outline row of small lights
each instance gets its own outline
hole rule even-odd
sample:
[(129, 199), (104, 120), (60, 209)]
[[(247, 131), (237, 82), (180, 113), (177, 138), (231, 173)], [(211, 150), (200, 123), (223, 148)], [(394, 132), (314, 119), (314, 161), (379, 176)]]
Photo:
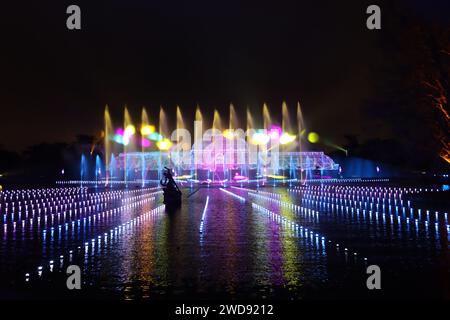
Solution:
[[(29, 205), (31, 210), (35, 209), (39, 209), (42, 204), (42, 207), (49, 207), (58, 205), (65, 204), (76, 203), (76, 200), (83, 200), (83, 206), (85, 202), (94, 204), (106, 199), (111, 200), (121, 198), (124, 196), (138, 194), (143, 192), (147, 192), (152, 190), (161, 189), (158, 187), (153, 188), (148, 188), (137, 190), (132, 190), (120, 191), (116, 190), (94, 194), (84, 193), (83, 194), (67, 196), (68, 195), (48, 196), (43, 196), (36, 199), (27, 200), (17, 201), (12, 201), (8, 202), (0, 203), (0, 211), (2, 208), (2, 204), (6, 211), (8, 211), (9, 206), (13, 212), (17, 204), (18, 211), (21, 211), (22, 207), (25, 206), (25, 210), (28, 211), (28, 205), (27, 201), (30, 201)], [(78, 201), (79, 204), (82, 201)], [(36, 204), (37, 208), (34, 207)], [(24, 201), (23, 205), (22, 201)], [(33, 205), (33, 201), (35, 202)]]
[[(282, 198), (280, 194), (257, 190), (256, 192), (268, 195), (272, 197), (277, 199)], [(256, 190), (245, 188), (232, 187), (234, 188), (249, 191), (254, 191)], [(307, 198), (306, 203), (311, 204), (312, 201), (308, 199), (308, 195), (307, 193), (306, 198)], [(288, 189), (289, 191), (298, 192), (298, 190), (296, 189)], [(337, 202), (337, 200), (341, 200), (342, 203), (342, 199), (337, 198), (333, 198), (331, 199), (336, 199), (335, 202)], [(320, 202), (317, 200), (313, 198), (313, 201), (316, 200), (316, 205)], [(444, 213), (445, 218), (447, 221), (447, 213)], [(427, 216), (429, 216), (429, 210), (426, 210)], [(438, 214), (437, 210), (435, 214), (437, 220)], [(389, 207), (389, 211), (391, 211), (391, 206), (392, 208), (394, 207), (390, 205)], [(402, 206), (403, 206), (403, 200), (400, 201), (400, 202)], [(356, 208), (357, 203), (358, 202), (354, 201), (355, 206)], [(396, 210), (397, 212), (399, 207), (395, 206)], [(360, 201), (359, 203), (361, 207), (362, 206), (362, 202)], [(405, 208), (403, 207), (403, 212), (404, 214), (405, 212)], [(353, 200), (349, 200), (351, 206), (352, 201)], [(410, 206), (410, 201), (408, 201), (408, 206)], [(420, 215), (421, 210), (422, 209), (418, 209)], [(327, 199), (326, 195), (325, 197), (325, 201)], [(378, 208), (378, 204), (376, 204), (377, 209)], [(395, 205), (396, 203), (396, 200), (394, 200)], [(345, 205), (347, 200), (345, 200)], [(302, 202), (303, 204), (303, 200), (302, 198)], [(372, 209), (372, 205), (371, 203), (371, 207)], [(383, 205), (384, 209), (385, 205)], [(411, 207), (411, 211), (412, 213), (412, 209)], [(389, 201), (387, 202), (390, 202), (390, 198)]]
[[(79, 186), (86, 185), (102, 186), (113, 185), (142, 185), (143, 182), (139, 180), (133, 180), (129, 181), (121, 180), (112, 180), (108, 181), (104, 180), (65, 180), (63, 181), (56, 181), (57, 186), (58, 185), (81, 185)], [(148, 182), (154, 182), (158, 180), (156, 180), (148, 180)]]
[[(364, 201), (359, 201), (337, 197), (333, 194), (326, 193), (325, 195), (315, 196), (310, 196), (307, 191), (305, 196), (302, 200), (310, 204), (312, 203), (317, 205), (319, 202), (322, 203), (335, 203), (338, 207), (339, 203), (342, 207), (342, 203), (344, 200), (344, 205), (346, 205), (348, 200), (350, 207), (353, 204), (355, 208), (359, 205), (360, 208), (362, 208), (364, 202), (364, 207), (368, 209), (368, 204), (372, 210), (374, 203), (376, 208), (378, 210), (380, 201), (379, 202), (380, 197), (376, 198), (376, 204), (375, 202), (375, 198), (368, 198)], [(387, 199), (388, 204), (387, 206), (390, 213), (395, 207), (395, 212), (399, 212), (399, 206), (402, 207), (403, 214), (406, 214), (406, 208), (408, 206), (411, 216), (414, 209), (411, 205), (411, 203), (408, 199), (407, 206), (403, 204), (403, 200), (401, 200), (398, 206), (396, 198), (393, 205), (390, 200), (391, 199)], [(435, 210), (435, 216), (437, 220), (438, 218), (439, 212)], [(430, 213), (430, 210), (424, 210), (428, 217)], [(448, 217), (448, 214), (445, 211), (444, 215), (446, 221)], [(421, 213), (422, 209), (417, 209), (420, 218)], [(383, 210), (385, 212), (386, 205), (382, 204)]]
[[(263, 193), (271, 196), (275, 198), (276, 199), (268, 200), (270, 201), (278, 203), (278, 204), (288, 208), (296, 208), (300, 206), (298, 206), (294, 204), (288, 203), (283, 203), (282, 201), (278, 200), (279, 196), (279, 194), (274, 194), (269, 192), (265, 192)], [(266, 197), (254, 193), (251, 195), (257, 196), (260, 198), (266, 198)], [(375, 212), (375, 215), (378, 222), (378, 215), (381, 213)], [(369, 211), (369, 216), (371, 220), (372, 218), (372, 211)], [(418, 223), (417, 218), (415, 222), (416, 226), (416, 230), (418, 227)], [(383, 221), (385, 221), (386, 217), (386, 216), (383, 212)], [(356, 209), (356, 213), (359, 217), (359, 209)], [(406, 222), (409, 226), (409, 218), (406, 218)], [(365, 215), (367, 211), (363, 210), (362, 211), (363, 215)], [(426, 221), (424, 226), (428, 227), (428, 222)], [(438, 224), (436, 223), (435, 225), (437, 231)], [(398, 221), (400, 225), (400, 217), (398, 217)], [(256, 192), (261, 193), (260, 189)], [(351, 208), (351, 212), (353, 213), (353, 208)], [(449, 227), (447, 224), (447, 229), (448, 231)], [(334, 207), (332, 203), (332, 207), (334, 210)], [(347, 213), (348, 211), (348, 207), (346, 207), (347, 209)], [(391, 222), (392, 220), (392, 214), (391, 216)], [(343, 207), (342, 210), (341, 212), (343, 212)], [(250, 191), (249, 194), (251, 194)], [(317, 200), (316, 203), (318, 203)]]
[[(139, 223), (153, 215), (158, 214), (164, 212), (165, 205), (161, 205), (146, 212), (124, 223), (109, 230), (109, 232), (105, 232), (103, 236), (105, 241), (107, 241), (108, 233), (111, 238), (115, 235), (120, 234), (124, 231), (126, 231), (128, 227), (133, 226), (137, 223)], [(102, 240), (102, 236), (97, 236), (88, 241), (84, 242), (84, 250), (88, 251), (90, 243), (92, 247), (95, 247), (96, 242), (99, 246)], [(38, 266), (37, 270), (39, 278), (42, 274), (43, 270), (43, 266)], [(50, 270), (52, 271), (54, 262), (54, 259), (49, 261)], [(27, 282), (29, 281), (30, 273), (25, 273), (25, 281)], [(59, 255), (61, 266), (64, 260), (64, 255)], [(70, 261), (72, 258), (73, 250), (70, 250), (69, 253)], [(82, 250), (82, 246), (78, 246), (77, 249)]]
[(277, 198), (273, 198), (266, 196), (262, 195), (258, 193), (249, 192), (248, 194), (257, 198), (261, 199), (275, 203), (281, 207), (287, 208), (288, 209), (295, 213), (296, 215), (300, 214), (304, 217), (308, 219), (309, 221), (318, 222), (319, 218), (319, 212), (309, 208), (307, 208), (290, 203), (279, 200)]
[(209, 196), (207, 196), (204, 208), (202, 214), (200, 223), (199, 232), (201, 234), (203, 234), (204, 223), (206, 219), (206, 214), (208, 206), (209, 200)]
[[(413, 216), (413, 209), (411, 206), (409, 212), (411, 217), (404, 217), (406, 214), (406, 208), (402, 206), (403, 219), (399, 215), (398, 206), (395, 206), (395, 215), (399, 224), (401, 220), (405, 221), (409, 226), (410, 218), (415, 220), (414, 221), (417, 229), (419, 221), (425, 222), (425, 227), (428, 228), (429, 224), (430, 210), (425, 210), (426, 214), (426, 220), (422, 219), (421, 209), (417, 209), (418, 215), (418, 219)], [(334, 211), (335, 206), (337, 210), (341, 209), (341, 213), (344, 213), (344, 205), (345, 205), (347, 215), (348, 213), (348, 208), (346, 200), (343, 205), (336, 202), (338, 202), (339, 199), (341, 203), (343, 199), (331, 198), (327, 197), (323, 201), (317, 200), (306, 200), (305, 202), (310, 205), (314, 205), (318, 206), (327, 205)], [(371, 219), (373, 212), (378, 222), (378, 215), (381, 214), (383, 218), (383, 221), (386, 221), (385, 205), (383, 203), (383, 212), (368, 210), (370, 219)], [(356, 210), (356, 214), (359, 216), (360, 209), (361, 209), (364, 216), (366, 213), (366, 209), (362, 209), (362, 205), (359, 201), (360, 208), (357, 208), (357, 202), (353, 201), (353, 204)], [(443, 215), (444, 217), (444, 225), (446, 226), (447, 232), (450, 232), (450, 227), (445, 221), (448, 221), (448, 214), (446, 211)], [(355, 209), (352, 207), (352, 201), (349, 199), (350, 210), (352, 215)], [(438, 210), (434, 212), (435, 221), (438, 221), (439, 214)], [(371, 210), (373, 203), (364, 202), (364, 207), (367, 208), (369, 203)], [(388, 205), (389, 213), (393, 211), (394, 206)], [(394, 216), (391, 214), (388, 216), (392, 224)], [(438, 231), (438, 222), (435, 222), (435, 227)], [(376, 203), (376, 210), (380, 206)], [(334, 199), (334, 203), (331, 201)], [(303, 198), (302, 201), (303, 204)]]
[[(344, 210), (344, 206), (335, 205), (331, 202), (331, 209), (334, 213), (335, 209), (340, 210), (342, 214), (352, 217), (354, 212), (359, 218), (360, 210), (358, 207), (355, 211), (353, 207), (350, 207), (350, 214), (349, 211), (349, 207), (345, 205), (345, 213)], [(378, 223), (379, 220), (379, 215), (381, 215), (384, 223), (386, 222), (387, 214), (383, 212), (383, 213), (376, 211), (368, 210), (369, 219), (368, 224), (372, 224), (371, 223), (373, 213)], [(415, 232), (418, 228), (419, 221), (422, 221), (427, 229), (429, 228), (429, 211), (427, 211), (427, 220), (424, 221), (422, 220), (412, 218), (415, 224)], [(399, 226), (401, 225), (401, 221), (405, 221), (409, 227), (410, 221), (410, 217), (400, 217), (396, 212), (396, 220)], [(394, 216), (391, 214), (389, 214), (389, 220), (392, 225), (394, 224)], [(438, 227), (438, 222), (434, 223), (437, 234), (439, 238)], [(362, 215), (365, 217), (367, 213), (366, 209), (362, 209)], [(320, 203), (321, 206), (327, 204), (328, 209), (330, 207), (330, 203)], [(446, 225), (447, 231), (449, 231), (449, 225)], [(445, 214), (446, 219), (448, 214)], [(437, 222), (437, 213), (436, 216), (436, 220)]]
[[(270, 196), (276, 198), (271, 200), (280, 204), (279, 197), (280, 199), (280, 195), (278, 194), (257, 190), (258, 193), (262, 193)], [(438, 223), (435, 223), (436, 234), (438, 238), (439, 236)], [(418, 227), (418, 219), (415, 219), (415, 227), (416, 227), (414, 231), (417, 231)], [(383, 221), (386, 221), (386, 214), (382, 212)], [(408, 217), (404, 220), (408, 226), (410, 221)], [(429, 222), (425, 221), (425, 226), (428, 230), (429, 226)], [(375, 212), (375, 217), (378, 222), (378, 218), (379, 212)], [(450, 232), (450, 228), (448, 224), (446, 226), (448, 234)], [(446, 221), (448, 217), (447, 213), (443, 213)], [(393, 217), (391, 213), (390, 218), (391, 223), (393, 224)], [(372, 220), (372, 211), (369, 211), (369, 216)], [(244, 190), (249, 191), (252, 189), (240, 188), (235, 187), (238, 189), (246, 189)], [(435, 212), (436, 221), (438, 218), (438, 212)], [(429, 219), (429, 210), (427, 210), (427, 220)], [(359, 217), (359, 209), (356, 209), (356, 213)], [(399, 215), (397, 221), (400, 226), (400, 218)], [(341, 212), (344, 213), (342, 204), (341, 206)], [(366, 215), (366, 211), (362, 210), (363, 215)], [(354, 210), (351, 207), (351, 213), (353, 214)], [(334, 204), (331, 204), (333, 210), (334, 212)], [(419, 219), (421, 210), (419, 208)], [(285, 207), (290, 207), (286, 203)], [(348, 214), (348, 207), (346, 207), (346, 210)], [(320, 202), (316, 201), (314, 202), (317, 204)], [(410, 205), (410, 201), (408, 201), (408, 205)], [(403, 208), (403, 212), (405, 212), (405, 208)], [(337, 204), (336, 206), (338, 209), (339, 207)], [(311, 202), (310, 200), (306, 202)], [(412, 208), (411, 213), (412, 215)], [(261, 195), (258, 196), (261, 197)], [(356, 201), (355, 204), (356, 206)], [(377, 207), (378, 209), (378, 204)]]
[(38, 198), (54, 196), (61, 195), (74, 195), (83, 193), (87, 194), (88, 188), (73, 187), (65, 188), (52, 188), (30, 189), (20, 189), (6, 190), (0, 191), (0, 203), (8, 201), (8, 196), (10, 202), (14, 196), (18, 201), (21, 196), (23, 201), (26, 196), (29, 200)]
[[(62, 205), (59, 200), (57, 204), (54, 199), (45, 199), (45, 204), (43, 198), (41, 203), (36, 203), (37, 207), (36, 209), (32, 203), (31, 205), (31, 211), (34, 219), (35, 210), (37, 210), (40, 218), (41, 212), (43, 210), (46, 215), (47, 213), (47, 208), (50, 214), (59, 214), (57, 212), (66, 214), (66, 210), (68, 210), (69, 208), (70, 216), (72, 211), (72, 204), (75, 208), (74, 209), (75, 213), (77, 209), (77, 206), (81, 213), (83, 207), (85, 212), (89, 209), (89, 213), (91, 209), (94, 210), (96, 206), (105, 204), (109, 201), (121, 198), (128, 193), (121, 192), (123, 193), (115, 194), (107, 196), (95, 197), (92, 201), (92, 197), (90, 200), (84, 200), (76, 202), (77, 199), (69, 199), (63, 200)], [(19, 205), (17, 214), (19, 215), (17, 223), (18, 222), (22, 221), (22, 207), (26, 208), (25, 209), (25, 214), (28, 219), (28, 205), (25, 199), (25, 203), (23, 205), (19, 200)], [(15, 213), (14, 206), (10, 212), (10, 222), (13, 222)], [(6, 222), (8, 211), (8, 203), (6, 206), (4, 217), (4, 222)], [(141, 190), (141, 192), (149, 191), (155, 189), (149, 189), (147, 190)], [(42, 210), (41, 211), (41, 207), (42, 203)], [(55, 212), (52, 210), (55, 209)]]
[[(316, 239), (316, 241), (321, 240), (322, 247), (325, 247), (326, 238), (318, 233), (311, 230), (307, 228), (268, 209), (262, 206), (252, 202), (252, 207), (255, 208), (265, 214), (274, 221), (279, 223), (285, 227), (289, 227), (291, 231), (295, 231), (296, 234), (302, 236), (306, 236), (306, 238), (311, 240)], [(359, 254), (357, 252), (353, 252), (353, 256), (356, 258)], [(349, 254), (348, 253), (348, 248), (344, 248), (345, 255)], [(339, 243), (336, 243), (336, 248), (338, 251), (340, 247)], [(328, 242), (331, 246), (332, 241), (328, 239)], [(364, 261), (367, 262), (367, 258), (363, 258)]]
[(393, 194), (394, 196), (411, 193), (432, 192), (438, 192), (441, 190), (438, 188), (430, 187), (430, 188), (396, 187), (369, 186), (345, 186), (338, 185), (328, 186), (295, 186), (291, 189), (304, 190), (311, 190), (323, 192), (329, 191), (342, 193), (363, 194), (380, 193), (392, 195)]
[(372, 178), (367, 179), (359, 178), (342, 178), (344, 179), (338, 178), (333, 178), (331, 179), (310, 179), (306, 180), (307, 184), (308, 182), (319, 183), (352, 183), (359, 182), (357, 183), (364, 182), (388, 182), (391, 180), (387, 178), (376, 178), (370, 179)]
[[(304, 201), (305, 202), (310, 205), (313, 204), (319, 205), (319, 203), (331, 204), (332, 209), (334, 212), (334, 204), (326, 201), (328, 197), (325, 197), (325, 201), (311, 200), (306, 200), (302, 199), (302, 205)], [(380, 213), (383, 217), (383, 221), (386, 221), (386, 214), (375, 211), (375, 217), (378, 222), (378, 216)], [(425, 226), (428, 230), (429, 224), (429, 217), (430, 211), (426, 210), (427, 217), (427, 221), (425, 221)], [(268, 192), (263, 192), (266, 194), (278, 199), (280, 194), (276, 194)], [(407, 216), (404, 220), (409, 225), (410, 220)], [(415, 218), (415, 224), (417, 230), (418, 224), (419, 220)], [(446, 226), (447, 232), (449, 232), (450, 228), (448, 224), (444, 223)], [(421, 218), (421, 209), (418, 209), (419, 219)], [(369, 216), (372, 220), (372, 210), (369, 210)], [(438, 213), (436, 210), (435, 215), (435, 219), (438, 220)], [(438, 232), (438, 223), (435, 223), (435, 228), (437, 232)], [(449, 219), (448, 218), (448, 214), (444, 213), (445, 220)], [(366, 214), (366, 210), (362, 209), (363, 216)], [(356, 213), (359, 217), (359, 211), (356, 207)], [(410, 213), (412, 214), (414, 208), (410, 208)], [(344, 213), (343, 207), (341, 204), (341, 212)], [(395, 206), (396, 210), (396, 215), (398, 212), (398, 208), (399, 207)], [(393, 206), (389, 206), (389, 212), (393, 208)], [(400, 216), (397, 220), (400, 226)], [(403, 207), (403, 214), (405, 214), (405, 207)], [(393, 218), (391, 214), (390, 219), (392, 223)], [(358, 202), (354, 202), (355, 208)], [(351, 214), (354, 212), (352, 207), (351, 209)], [(348, 208), (346, 205), (346, 210), (348, 214)], [(339, 204), (336, 204), (336, 207), (339, 208)], [(335, 203), (336, 201), (342, 199), (335, 199)], [(410, 201), (408, 201), (408, 206), (410, 205)], [(361, 208), (362, 206), (361, 202), (359, 202)], [(367, 206), (366, 202), (364, 202), (366, 208)], [(262, 192), (258, 190), (258, 194)], [(378, 204), (376, 204), (377, 210), (378, 208)], [(383, 204), (383, 211), (385, 207)], [(438, 238), (439, 237), (439, 233), (437, 233)], [(351, 199), (350, 204), (351, 206)]]
[[(332, 210), (334, 211), (334, 204), (326, 201), (326, 200), (330, 200), (330, 197), (326, 196), (325, 197), (325, 201), (311, 200), (305, 200), (308, 204), (312, 203), (318, 205), (323, 203), (329, 205), (331, 203)], [(419, 219), (415, 219), (411, 216), (414, 220), (416, 229), (413, 231), (418, 231), (418, 224), (421, 217), (421, 209), (418, 209)], [(385, 223), (387, 214), (374, 211), (377, 223), (378, 221), (378, 215), (381, 214)], [(426, 209), (427, 219), (424, 223), (427, 231), (429, 227), (429, 217), (430, 211)], [(438, 223), (434, 223), (437, 237), (439, 237)], [(336, 201), (336, 206), (339, 210), (338, 199), (342, 204), (342, 199), (338, 198), (332, 198)], [(407, 222), (406, 223), (409, 227), (410, 218), (406, 217), (407, 218), (402, 220)], [(450, 228), (448, 224), (444, 223), (446, 225), (447, 233), (449, 233)], [(401, 222), (401, 218), (397, 215), (398, 226)], [(373, 211), (369, 210), (369, 218), (372, 219), (372, 212)], [(435, 215), (436, 222), (438, 219), (438, 213), (436, 210)], [(391, 225), (393, 223), (393, 217), (391, 213), (390, 218)], [(448, 218), (447, 213), (443, 213), (446, 221)], [(399, 207), (395, 206), (395, 211), (398, 215), (398, 208)], [(413, 209), (411, 206), (410, 210), (410, 214), (413, 215)], [(341, 203), (341, 212), (344, 213), (344, 209)], [(351, 207), (351, 211), (350, 216), (355, 211)], [(356, 213), (359, 217), (359, 209), (356, 209)], [(366, 210), (363, 209), (362, 212), (365, 217)], [(405, 207), (403, 207), (403, 215), (405, 215)], [(392, 208), (389, 204), (389, 211), (390, 213)], [(367, 208), (367, 204), (368, 203), (364, 202), (365, 207)], [(346, 205), (346, 211), (348, 215), (348, 208)], [(354, 201), (355, 207), (357, 206), (357, 202)], [(362, 206), (361, 201), (359, 203), (361, 208)], [(410, 201), (408, 201), (408, 206), (410, 206)], [(372, 203), (370, 203), (370, 207), (372, 208)], [(376, 208), (378, 209), (378, 204), (376, 204)], [(383, 212), (385, 207), (383, 203)], [(404, 202), (401, 200), (402, 206)], [(348, 202), (344, 201), (345, 205)], [(351, 199), (350, 201), (349, 201), (351, 206)], [(303, 198), (302, 201), (303, 204)]]
[[(77, 209), (74, 209), (75, 218), (84, 218), (89, 217), (91, 212), (97, 212), (99, 209), (106, 208), (106, 203), (90, 205), (90, 200), (89, 200), (78, 203), (85, 206), (80, 208), (80, 215), (77, 215)], [(50, 217), (50, 222), (52, 225), (54, 220), (56, 214), (56, 220), (59, 222), (61, 218), (61, 214), (63, 214), (63, 219), (65, 222), (67, 212), (58, 212), (52, 213), (53, 210), (50, 210), (51, 215), (45, 215), (44, 217), (45, 221), (44, 222), (46, 226), (48, 217)], [(18, 222), (22, 224), (22, 229), (26, 228), (25, 227), (26, 220), (21, 218), (17, 221), (12, 221), (14, 217), (11, 211), (10, 218), (10, 222), (12, 222), (13, 230), (16, 231), (16, 226)], [(148, 193), (137, 196), (131, 197), (135, 201), (139, 199), (145, 199), (153, 196), (162, 192), (163, 191), (155, 191), (157, 192)], [(33, 224), (33, 219), (37, 218), (38, 224), (38, 228), (40, 228), (41, 217), (40, 215), (41, 211), (39, 208), (39, 216), (34, 218), (34, 210), (33, 211), (33, 217), (29, 219), (30, 225), (31, 227)], [(3, 229), (6, 234), (8, 228), (7, 217), (5, 213), (4, 218), (4, 222)], [(72, 220), (72, 211), (70, 208), (69, 213), (69, 222), (73, 221)], [(82, 208), (84, 209), (84, 213), (84, 217), (81, 216), (83, 212)], [(26, 213), (26, 218), (28, 218), (28, 210)], [(125, 203), (129, 203), (129, 201), (125, 201)], [(45, 214), (47, 211), (45, 208)], [(55, 207), (58, 208), (58, 206)]]
[(245, 202), (246, 200), (245, 198), (229, 191), (225, 189), (221, 188), (219, 189), (224, 192), (233, 197), (234, 197), (242, 202)]
[[(395, 194), (389, 194), (390, 197), (386, 197), (386, 194), (381, 194), (375, 198), (374, 196), (361, 197), (357, 196), (353, 195), (349, 194), (344, 194), (338, 191), (336, 192), (325, 191), (321, 192), (308, 190), (301, 190), (293, 188), (287, 190), (290, 192), (306, 194), (304, 198), (309, 199), (316, 200), (326, 198), (330, 198), (348, 201), (346, 200), (353, 201), (357, 200), (361, 202), (367, 200), (375, 203), (375, 199), (377, 203), (383, 202), (388, 202), (389, 206), (391, 203), (391, 197), (393, 197), (394, 205), (397, 205), (397, 199), (403, 207), (403, 201), (401, 198), (401, 190), (399, 195)], [(434, 191), (434, 189), (430, 189), (430, 193)], [(408, 201), (408, 206), (410, 206), (410, 201)]]
[(345, 195), (359, 196), (363, 197), (366, 196), (380, 196), (396, 198), (401, 198), (402, 194), (402, 190), (398, 190), (392, 189), (394, 190), (378, 189), (369, 189), (361, 190), (346, 188), (335, 188), (325, 189), (327, 188), (320, 189), (316, 188), (312, 188), (308, 186), (303, 188), (291, 188), (291, 190), (295, 190), (297, 192), (310, 192), (315, 194), (328, 193), (333, 193)]
[[(336, 195), (337, 194), (328, 193), (320, 195), (315, 195), (308, 193), (310, 192), (305, 192), (302, 198), (302, 202), (306, 201), (309, 202), (320, 201), (325, 200), (338, 202), (346, 204), (348, 201), (350, 204), (354, 203), (356, 207), (359, 204), (361, 208), (363, 203), (372, 205), (371, 207), (375, 204), (377, 208), (380, 204), (384, 208), (387, 202), (387, 207), (397, 207), (397, 205), (403, 206), (403, 200), (400, 200), (398, 205), (395, 198), (393, 204), (391, 204), (391, 199), (382, 197), (371, 197), (361, 199), (352, 197), (348, 196)], [(407, 201), (408, 207), (410, 206), (410, 201)]]
[[(267, 215), (272, 217), (278, 219), (278, 222), (284, 222), (285, 224), (289, 224), (294, 229), (303, 231), (308, 232), (308, 229), (291, 220), (284, 217), (262, 206), (252, 202), (252, 207), (259, 209), (266, 213)], [(300, 207), (293, 204), (283, 202), (277, 199), (273, 199), (287, 208), (291, 208), (295, 212), (295, 208)], [(253, 194), (266, 199), (266, 200), (270, 200), (270, 197), (259, 195), (253, 192)], [(229, 194), (239, 197), (245, 200), (246, 199), (233, 193), (228, 191)], [(316, 238), (321, 236), (317, 233), (315, 233)], [(325, 237), (323, 236), (320, 238), (325, 242)], [(314, 232), (310, 231), (311, 236), (314, 236)], [(345, 247), (344, 251), (346, 252), (349, 250)], [(358, 256), (356, 252), (354, 252), (354, 256)], [(336, 247), (339, 248), (339, 244), (336, 244)], [(367, 257), (363, 259), (367, 262)], [(331, 240), (328, 240), (329, 243), (332, 243)], [(251, 190), (254, 191), (256, 190)]]
[[(136, 207), (150, 202), (154, 202), (156, 199), (155, 197), (151, 197), (144, 200), (140, 200), (133, 203), (124, 205), (120, 207), (105, 211), (94, 214), (84, 218), (73, 221), (71, 223), (72, 228), (75, 228), (75, 225), (80, 225), (83, 223), (84, 225), (90, 225), (92, 219), (95, 227), (96, 220), (105, 217), (109, 218), (122, 212), (128, 209), (136, 208)], [(57, 226), (57, 228), (53, 227), (43, 230), (43, 237), (45, 241), (47, 232), (51, 232), (53, 236), (53, 233), (56, 228), (61, 234), (62, 224), (61, 224)], [(70, 224), (66, 222), (64, 225), (67, 232), (69, 225)], [(87, 220), (87, 224), (86, 223)]]

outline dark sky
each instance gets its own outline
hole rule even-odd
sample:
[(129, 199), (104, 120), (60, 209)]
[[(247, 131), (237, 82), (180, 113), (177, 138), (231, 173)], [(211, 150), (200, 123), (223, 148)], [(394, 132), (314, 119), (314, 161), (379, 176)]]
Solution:
[[(77, 133), (96, 134), (101, 130), (104, 104), (109, 104), (115, 121), (120, 122), (123, 105), (127, 103), (135, 121), (139, 118), (141, 106), (145, 105), (154, 120), (162, 103), (173, 119), (176, 104), (180, 104), (188, 121), (192, 120), (195, 105), (199, 103), (207, 117), (211, 118), (213, 108), (219, 108), (226, 120), (229, 103), (233, 101), (242, 119), (247, 104), (254, 110), (255, 119), (260, 120), (262, 103), (267, 101), (275, 118), (281, 115), (281, 101), (286, 99), (293, 113), (298, 99), (302, 104), (306, 125), (336, 143), (342, 143), (344, 133), (358, 134), (363, 138), (382, 136), (382, 132), (365, 130), (368, 119), (360, 112), (363, 101), (375, 94), (372, 73), (387, 58), (380, 48), (379, 43), (389, 30), (369, 31), (365, 26), (367, 5), (381, 1), (280, 1), (244, 3), (240, 1), (162, 1), (136, 0), (74, 1), (32, 1), (28, 4), (2, 4), (0, 50), (0, 89), (1, 105), (0, 144), (10, 149), (20, 150), (28, 145), (41, 142), (72, 141)], [(427, 1), (408, 2), (413, 10), (437, 20), (446, 1), (438, 1), (433, 6)], [(66, 30), (66, 7), (71, 4), (80, 5), (82, 12), (82, 31)]]

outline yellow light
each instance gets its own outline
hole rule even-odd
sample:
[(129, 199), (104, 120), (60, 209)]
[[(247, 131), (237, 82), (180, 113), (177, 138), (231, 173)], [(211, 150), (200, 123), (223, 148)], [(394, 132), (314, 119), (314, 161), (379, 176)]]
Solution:
[(280, 144), (284, 145), (292, 142), (295, 141), (296, 137), (296, 135), (292, 135), (286, 132), (282, 134), (279, 140)]
[(141, 131), (140, 131), (142, 136), (147, 136), (153, 133), (154, 131), (155, 133), (155, 126), (151, 125), (144, 125), (141, 127)]
[(176, 180), (182, 180), (191, 179), (192, 177), (192, 175), (182, 175), (174, 177)]
[(319, 140), (319, 136), (318, 134), (314, 132), (310, 132), (308, 135), (308, 141), (311, 143), (317, 143)]
[(129, 137), (130, 137), (135, 134), (136, 130), (134, 126), (132, 125), (128, 125), (125, 130), (124, 135), (124, 136)]
[(255, 132), (252, 137), (251, 142), (256, 145), (263, 145), (267, 144), (270, 140), (270, 136), (262, 132)]
[(229, 129), (226, 129), (223, 134), (223, 136), (227, 139), (234, 139), (236, 137), (236, 133)]
[(163, 150), (169, 150), (171, 148), (172, 144), (172, 143), (169, 139), (165, 138), (157, 142), (156, 144), (158, 148), (158, 149)]
[(266, 177), (278, 180), (286, 179), (287, 178), (286, 176), (278, 175), (266, 175)]

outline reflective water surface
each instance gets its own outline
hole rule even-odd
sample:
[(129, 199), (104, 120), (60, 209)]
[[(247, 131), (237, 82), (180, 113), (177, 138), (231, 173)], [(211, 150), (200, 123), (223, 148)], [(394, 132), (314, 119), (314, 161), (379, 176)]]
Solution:
[[(409, 193), (405, 186), (389, 190), (374, 187), (303, 186), (299, 187), (188, 188), (183, 188), (183, 206), (175, 212), (166, 212), (163, 207), (161, 191), (156, 188), (121, 190), (71, 189), (4, 195), (0, 203), (3, 217), (0, 251), (1, 298), (20, 298), (73, 297), (73, 293), (65, 289), (65, 268), (73, 263), (82, 269), (82, 290), (76, 295), (87, 298), (148, 299), (211, 299), (216, 298), (301, 299), (382, 298), (449, 298), (449, 226), (447, 208), (422, 208), (403, 198)], [(382, 273), (382, 290), (378, 292), (369, 291), (366, 286), (366, 267), (372, 264), (380, 266)]]

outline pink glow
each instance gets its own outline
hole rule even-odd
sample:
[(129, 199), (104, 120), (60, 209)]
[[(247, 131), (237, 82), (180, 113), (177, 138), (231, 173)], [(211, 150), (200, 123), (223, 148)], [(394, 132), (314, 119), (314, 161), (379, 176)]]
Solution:
[(123, 136), (124, 134), (124, 130), (122, 128), (118, 128), (116, 131), (116, 134), (119, 135)]
[(278, 140), (281, 135), (282, 131), (282, 129), (280, 127), (272, 125), (270, 128), (269, 132), (269, 136), (274, 140)]
[(233, 180), (242, 181), (248, 180), (248, 177), (240, 175), (237, 172), (233, 178)]
[(149, 147), (151, 146), (151, 142), (148, 140), (143, 138), (142, 137), (141, 142), (142, 147)]

